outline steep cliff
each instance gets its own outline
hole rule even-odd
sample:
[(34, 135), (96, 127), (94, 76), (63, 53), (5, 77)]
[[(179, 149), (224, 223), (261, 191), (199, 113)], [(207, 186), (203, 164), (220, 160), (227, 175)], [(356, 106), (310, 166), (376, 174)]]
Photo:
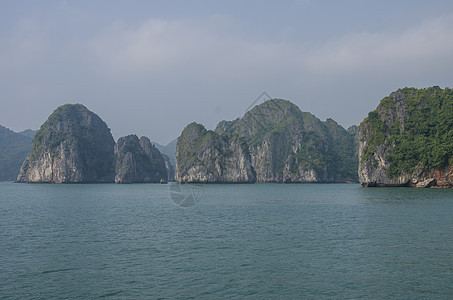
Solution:
[(359, 180), (363, 186), (378, 186), (449, 187), (453, 186), (453, 90), (435, 87), (425, 89), (405, 88), (392, 93), (381, 101), (376, 110), (372, 111), (359, 127)]
[(114, 141), (109, 129), (102, 119), (82, 105), (78, 104), (67, 104), (57, 108), (41, 127), (34, 137), (30, 154), (24, 162), (17, 178), (18, 182), (76, 183), (93, 182), (113, 182), (115, 172), (113, 159)]
[(181, 135), (178, 139), (176, 157), (175, 180), (179, 182), (229, 183), (251, 183), (257, 181), (252, 167), (249, 152), (242, 138), (236, 137), (225, 139), (215, 132), (206, 130), (202, 125), (194, 123), (190, 123), (183, 131)]
[(160, 152), (155, 147), (151, 145), (150, 140), (146, 137), (141, 137), (140, 139), (135, 135), (131, 135), (119, 138), (114, 150), (116, 161), (116, 168), (115, 183), (157, 183), (162, 181), (167, 181), (167, 173), (164, 158)]
[(167, 173), (167, 181), (174, 181), (175, 173), (175, 168), (171, 161), (171, 160), (167, 155), (163, 154), (162, 153), (164, 160)]
[[(231, 121), (221, 121), (214, 132), (208, 132), (210, 139), (196, 139), (197, 134), (187, 131), (183, 133), (178, 141), (177, 154), (177, 165), (190, 166), (190, 168), (176, 168), (176, 181), (183, 181), (184, 176), (190, 173), (192, 178), (196, 178), (200, 181), (206, 181), (206, 169), (199, 167), (203, 165), (209, 165), (209, 161), (215, 162), (217, 157), (230, 157), (230, 164), (214, 165), (213, 170), (218, 169), (217, 173), (226, 172), (238, 174), (241, 170), (235, 161), (242, 161), (246, 162), (249, 155), (251, 164), (250, 171), (256, 178), (256, 182), (338, 182), (357, 181), (357, 158), (355, 154), (355, 133), (349, 132), (330, 119), (324, 123), (311, 114), (301, 111), (297, 106), (286, 100), (273, 99), (255, 107), (245, 114), (242, 118)], [(225, 155), (236, 144), (240, 144), (242, 152), (246, 154), (244, 157), (235, 153), (231, 156)], [(199, 160), (190, 160), (186, 153), (199, 153), (200, 149), (204, 153), (203, 157), (197, 156)], [(190, 152), (186, 146), (188, 140), (192, 143)], [(228, 177), (225, 182), (232, 182)]]
[(177, 138), (169, 143), (165, 146), (158, 144), (160, 143), (152, 142), (152, 143), (162, 154), (164, 158), (168, 176), (168, 181), (174, 181), (175, 172), (175, 168), (176, 162), (175, 163), (176, 150)]
[(167, 168), (167, 164), (165, 156), (159, 151), (155, 145), (150, 142), (149, 138), (142, 136), (140, 139), (140, 145), (141, 147), (147, 155), (151, 164), (152, 170), (151, 174), (155, 176), (152, 182), (157, 182), (168, 181), (168, 171), (171, 172), (171, 168)]

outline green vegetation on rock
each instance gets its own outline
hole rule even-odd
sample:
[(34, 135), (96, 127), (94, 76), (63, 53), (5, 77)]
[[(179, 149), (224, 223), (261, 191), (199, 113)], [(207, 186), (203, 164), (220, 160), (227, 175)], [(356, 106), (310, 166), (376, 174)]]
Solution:
[(427, 169), (432, 168), (442, 168), (452, 163), (453, 157), (453, 90), (448, 88), (444, 89), (437, 86), (425, 89), (405, 88), (397, 91), (398, 97), (393, 94), (383, 99), (375, 111), (371, 112), (361, 125), (367, 133), (368, 139), (368, 144), (363, 151), (362, 161), (368, 160), (378, 146), (383, 145), (387, 147), (393, 145), (392, 152), (386, 157), (390, 163), (389, 171), (391, 176), (399, 175), (404, 172), (411, 173), (417, 168)]
[(18, 181), (26, 182), (113, 182), (114, 178), (113, 149), (115, 143), (108, 127), (101, 118), (80, 104), (67, 104), (57, 108), (40, 128), (34, 137), (30, 154), (19, 175)]
[[(231, 121), (223, 121), (218, 124), (214, 132), (208, 131), (201, 125), (194, 123), (187, 126), (178, 140), (177, 162), (179, 166), (179, 176), (184, 176), (187, 170), (205, 164), (210, 159), (230, 155), (225, 145), (229, 145), (236, 138), (242, 147), (241, 153), (250, 158), (252, 165), (252, 171), (256, 176), (258, 182), (334, 182), (357, 181), (357, 131), (349, 132), (329, 118), (325, 123), (309, 113), (300, 111), (298, 107), (289, 101), (280, 99), (272, 99), (254, 107), (241, 118)], [(208, 153), (207, 149), (215, 150)]]
[(38, 158), (37, 156), (44, 148), (54, 154), (63, 141), (73, 137), (74, 141), (81, 150), (90, 151), (93, 146), (94, 148), (95, 138), (94, 132), (90, 125), (91, 118), (87, 117), (83, 118), (88, 114), (92, 114), (87, 108), (80, 104), (67, 104), (57, 108), (49, 117), (36, 134), (33, 142), (30, 160), (31, 165)]
[(245, 140), (237, 135), (221, 135), (211, 130), (206, 130), (203, 125), (195, 123), (190, 123), (183, 131), (181, 135), (178, 139), (177, 147), (175, 180), (182, 182), (233, 182), (237, 183), (246, 182), (255, 182), (256, 177), (250, 162), (250, 155)]

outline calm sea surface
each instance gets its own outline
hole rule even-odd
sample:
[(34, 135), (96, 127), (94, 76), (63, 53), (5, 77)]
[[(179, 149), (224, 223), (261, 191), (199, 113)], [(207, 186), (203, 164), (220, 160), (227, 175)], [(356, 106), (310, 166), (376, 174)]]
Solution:
[(188, 299), (244, 298), (257, 299), (321, 299), (325, 298), (408, 299), (453, 299), (453, 190), (389, 188), (366, 189), (354, 184), (317, 185), (313, 184), (285, 185), (275, 184), (183, 186), (180, 196), (185, 199), (193, 193), (197, 203), (189, 208), (176, 205), (170, 196), (170, 185), (136, 184), (61, 185), (0, 183), (0, 299), (89, 299), (100, 298), (123, 299)]

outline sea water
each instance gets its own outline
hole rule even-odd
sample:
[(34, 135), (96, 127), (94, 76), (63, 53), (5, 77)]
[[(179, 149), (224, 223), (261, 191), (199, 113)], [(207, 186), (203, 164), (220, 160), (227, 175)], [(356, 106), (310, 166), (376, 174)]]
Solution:
[[(122, 185), (106, 184), (61, 185), (0, 183), (0, 299), (89, 299), (100, 298), (123, 299), (322, 299), (326, 298), (405, 299), (453, 299), (453, 191), (444, 189), (362, 188), (356, 184), (279, 184), (178, 186), (143, 184)], [(181, 197), (195, 199), (188, 205), (181, 205)]]

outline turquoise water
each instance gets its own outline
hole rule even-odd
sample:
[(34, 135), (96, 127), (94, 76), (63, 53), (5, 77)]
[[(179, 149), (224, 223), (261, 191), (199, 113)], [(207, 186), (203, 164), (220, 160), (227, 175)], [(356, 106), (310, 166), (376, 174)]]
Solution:
[[(216, 298), (287, 299), (359, 298), (374, 299), (453, 299), (453, 190), (388, 188), (366, 189), (354, 184), (298, 185), (265, 184), (245, 185), (207, 185), (197, 188), (196, 205), (185, 208), (175, 204), (170, 197), (169, 185), (113, 185), (57, 185), (0, 183), (0, 299), (92, 299), (96, 298), (129, 299), (149, 298), (154, 299), (211, 299)], [(192, 186), (183, 186), (182, 196), (192, 192)]]

